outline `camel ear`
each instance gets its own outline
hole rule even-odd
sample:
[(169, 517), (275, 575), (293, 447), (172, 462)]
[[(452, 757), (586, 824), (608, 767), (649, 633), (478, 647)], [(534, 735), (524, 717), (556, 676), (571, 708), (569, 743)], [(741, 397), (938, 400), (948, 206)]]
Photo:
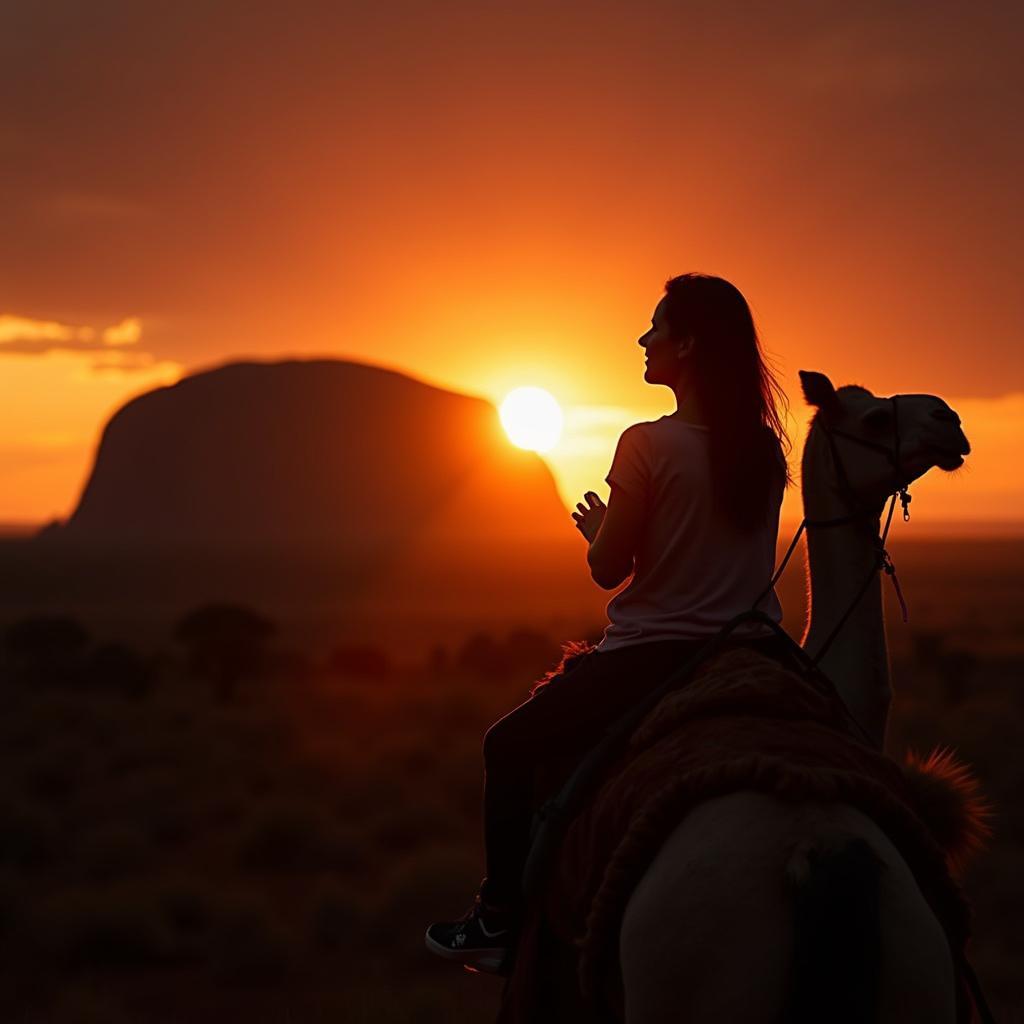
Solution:
[(805, 399), (811, 405), (826, 410), (835, 406), (837, 400), (835, 389), (828, 377), (818, 372), (799, 370), (799, 374)]

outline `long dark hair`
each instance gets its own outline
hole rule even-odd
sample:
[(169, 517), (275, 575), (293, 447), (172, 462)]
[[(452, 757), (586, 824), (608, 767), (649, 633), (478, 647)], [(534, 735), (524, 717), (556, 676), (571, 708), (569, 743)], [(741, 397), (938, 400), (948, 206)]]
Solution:
[(740, 291), (727, 281), (714, 276), (692, 273), (672, 278), (665, 283), (667, 319), (672, 337), (694, 336), (693, 362), (696, 397), (710, 430), (713, 499), (716, 510), (741, 531), (748, 532), (763, 523), (772, 487), (780, 478), (785, 488), (792, 482), (786, 459), (791, 449), (779, 406), (788, 410), (788, 400), (764, 356), (749, 306)]

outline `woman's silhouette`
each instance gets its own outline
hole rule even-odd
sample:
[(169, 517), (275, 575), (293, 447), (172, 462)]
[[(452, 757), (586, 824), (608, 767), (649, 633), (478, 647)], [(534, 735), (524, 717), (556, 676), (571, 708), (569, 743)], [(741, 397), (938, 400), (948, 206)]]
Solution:
[[(644, 380), (673, 389), (678, 407), (673, 414), (631, 426), (621, 435), (607, 479), (611, 491), (607, 506), (591, 491), (571, 516), (589, 544), (587, 559), (594, 582), (610, 591), (630, 578), (630, 583), (607, 604), (609, 623), (598, 646), (533, 691), (532, 697), (491, 726), (484, 738), (486, 875), (469, 911), (459, 921), (431, 924), (426, 933), (426, 946), (439, 955), (490, 970), (498, 967), (514, 934), (533, 809), (532, 767), (547, 749), (583, 755), (607, 726), (658, 685), (735, 615), (751, 607), (772, 576), (782, 494), (790, 479), (785, 457), (789, 447), (779, 410), (786, 397), (764, 359), (750, 310), (742, 294), (723, 278), (688, 273), (669, 280), (653, 315), (651, 328), (637, 341), (646, 353)], [(781, 642), (763, 623), (743, 623), (733, 637), (784, 658)], [(778, 623), (783, 615), (774, 590), (758, 606)]]

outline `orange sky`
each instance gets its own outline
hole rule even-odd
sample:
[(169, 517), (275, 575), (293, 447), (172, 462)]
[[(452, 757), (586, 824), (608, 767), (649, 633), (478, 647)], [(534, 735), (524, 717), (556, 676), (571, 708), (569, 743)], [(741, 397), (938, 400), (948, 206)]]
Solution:
[(1024, 485), (1014, 459), (1024, 423), (1024, 346), (1018, 345), (1018, 280), (1024, 243), (1019, 196), (1024, 141), (1016, 126), (1024, 74), (1016, 52), (1024, 15), (1016, 6), (785, 3), (768, 7), (674, 3), (485, 5), (465, 2), (371, 5), (138, 4), (21, 4), (0, 33), (0, 186), (6, 242), (0, 252), (0, 521), (48, 519), (74, 507), (103, 421), (126, 397), (185, 372), (234, 358), (332, 354), (392, 366), (434, 383), (496, 399), (519, 383), (545, 386), (567, 407), (568, 434), (550, 458), (565, 496), (599, 484), (622, 426), (669, 410), (666, 391), (645, 385), (637, 345), (666, 277), (692, 269), (724, 275), (745, 292), (799, 414), (796, 369), (814, 368), (885, 394), (900, 391), (939, 393), (959, 410), (975, 449), (965, 472), (919, 484), (919, 518), (1024, 521)]

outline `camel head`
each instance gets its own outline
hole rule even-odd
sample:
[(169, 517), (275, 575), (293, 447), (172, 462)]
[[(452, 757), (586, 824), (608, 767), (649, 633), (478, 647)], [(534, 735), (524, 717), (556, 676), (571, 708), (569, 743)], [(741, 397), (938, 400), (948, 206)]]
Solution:
[(860, 504), (868, 507), (879, 506), (900, 486), (914, 481), (935, 466), (947, 472), (960, 468), (971, 449), (956, 412), (937, 396), (922, 394), (901, 394), (893, 398), (879, 397), (857, 384), (836, 388), (825, 374), (801, 370), (799, 374), (806, 401), (817, 409), (812, 420), (804, 450), (802, 470), (805, 506), (814, 506), (811, 516), (842, 515), (844, 490), (835, 462), (833, 449), (837, 452), (850, 487)]

